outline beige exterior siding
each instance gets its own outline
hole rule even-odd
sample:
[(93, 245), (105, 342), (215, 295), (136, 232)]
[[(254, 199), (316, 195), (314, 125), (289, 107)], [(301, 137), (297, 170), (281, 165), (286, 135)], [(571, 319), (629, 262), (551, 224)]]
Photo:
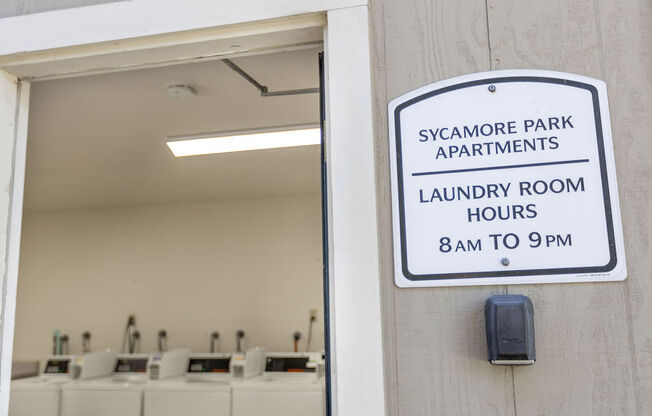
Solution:
[[(652, 328), (649, 315), (652, 310), (650, 238), (652, 234), (651, 215), (652, 144), (647, 138), (652, 130), (652, 75), (652, 5), (645, 2), (588, 1), (534, 2), (464, 0), (455, 2), (436, 0), (378, 0), (371, 2), (372, 64), (375, 69), (374, 89), (376, 149), (381, 256), (389, 410), (391, 414), (410, 415), (566, 415), (595, 414), (642, 415), (652, 407)], [(629, 277), (625, 282), (603, 283), (416, 289), (398, 289), (393, 283), (389, 173), (386, 106), (389, 100), (418, 87), (457, 75), (481, 71), (516, 68), (545, 69), (575, 73), (605, 80), (608, 87)], [(483, 308), (485, 299), (495, 293), (526, 294), (534, 301), (538, 360), (532, 367), (492, 367), (486, 360)]]

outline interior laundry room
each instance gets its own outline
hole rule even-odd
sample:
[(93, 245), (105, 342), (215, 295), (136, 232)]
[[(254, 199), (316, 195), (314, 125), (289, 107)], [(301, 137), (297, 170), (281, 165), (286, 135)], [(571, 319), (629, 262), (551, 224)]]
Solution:
[[(278, 51), (265, 51), (224, 60), (213, 60), (34, 82), (31, 89), (24, 206), (13, 360), (16, 368), (38, 362), (38, 372), (44, 373), (51, 361), (58, 368), (56, 357), (85, 357), (87, 362), (108, 348), (114, 353), (110, 374), (121, 366), (135, 373), (151, 371), (152, 355), (184, 351), (176, 381), (203, 362), (214, 373), (231, 372), (236, 353), (244, 360), (257, 359), (254, 350), (261, 354), (258, 376), (274, 368), (316, 374), (324, 359), (324, 286), (322, 248), (322, 205), (319, 44)], [(61, 403), (61, 414), (75, 415), (74, 408)], [(323, 379), (319, 391), (319, 415), (323, 406)], [(142, 384), (127, 379), (134, 386), (142, 398)], [(299, 357), (300, 365), (289, 364)]]

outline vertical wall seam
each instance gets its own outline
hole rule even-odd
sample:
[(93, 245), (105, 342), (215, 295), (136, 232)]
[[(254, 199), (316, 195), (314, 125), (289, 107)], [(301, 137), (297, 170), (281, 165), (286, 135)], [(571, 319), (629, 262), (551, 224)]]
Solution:
[(489, 63), (489, 70), (493, 70), (493, 61), (491, 43), (490, 32), (489, 15), (489, 11), (488, 0), (485, 0), (486, 29), (487, 33), (487, 43), (488, 47)]
[(510, 366), (512, 383), (512, 390), (513, 396), (512, 394), (513, 402), (513, 406), (514, 416), (518, 415), (517, 409), (516, 394), (515, 383), (514, 370), (514, 366)]
[[(638, 374), (638, 364), (636, 342), (632, 313), (631, 296), (631, 292), (628, 278), (623, 282), (622, 289), (622, 293), (624, 305), (627, 329), (627, 335), (630, 353), (630, 362), (632, 367), (630, 372), (631, 376), (632, 388), (634, 397), (635, 409), (637, 415), (643, 415), (644, 413), (639, 390), (637, 386)], [(594, 13), (598, 44), (598, 50), (601, 74), (604, 81), (607, 82), (607, 76), (606, 61), (604, 53), (603, 31), (602, 26), (601, 17), (598, 0), (593, 0), (592, 4)]]
[(602, 78), (606, 80), (606, 63), (604, 55), (604, 44), (602, 34), (603, 34), (601, 22), (600, 20), (601, 18), (599, 10), (597, 3), (598, 0), (593, 0), (593, 10), (595, 17), (595, 22), (597, 34), (598, 46), (597, 51), (599, 55), (600, 68), (601, 72)]
[[(491, 34), (489, 12), (489, 0), (485, 0), (485, 13), (486, 21), (487, 43), (488, 53), (489, 67), (489, 71), (494, 70), (492, 49), (491, 40)], [(513, 412), (514, 416), (518, 416), (517, 406), (515, 380), (514, 369), (515, 368), (511, 367), (509, 377), (511, 377), (512, 394), (513, 408)], [(504, 284), (503, 288), (503, 292), (506, 296), (509, 294), (509, 286)]]
[[(391, 311), (386, 311), (385, 316), (388, 316), (391, 321), (391, 326), (393, 333), (390, 339), (392, 346), (391, 352), (394, 356), (391, 362), (393, 367), (389, 375), (393, 380), (390, 380), (391, 385), (396, 380), (396, 389), (395, 393), (391, 387), (386, 391), (386, 411), (388, 415), (399, 415), (398, 400), (389, 397), (394, 393), (397, 399), (399, 394), (398, 371), (397, 342), (396, 338), (397, 334), (396, 313), (396, 292), (393, 282), (389, 283), (388, 294), (392, 296), (391, 307)], [(380, 111), (386, 112), (388, 98), (387, 95), (388, 88), (387, 65), (387, 50), (385, 38), (385, 23), (384, 0), (378, 0), (373, 4), (381, 6), (379, 11), (382, 24), (380, 28), (374, 26), (375, 35), (379, 37), (382, 44), (382, 55), (384, 90), (381, 102), (384, 106)], [(392, 264), (391, 273), (394, 274), (393, 263), (394, 259), (392, 254)], [(385, 281), (381, 287), (387, 287), (388, 283)], [(393, 235), (390, 242), (392, 248), (393, 246)], [(384, 122), (383, 129), (387, 128)], [(393, 233), (393, 229), (389, 234)], [(371, 2), (369, 6), (371, 9)]]
[(628, 338), (630, 350), (632, 370), (631, 372), (633, 392), (634, 396), (636, 411), (636, 415), (643, 415), (643, 408), (637, 386), (638, 372), (638, 364), (636, 347), (635, 336), (633, 328), (633, 323), (631, 303), (631, 297), (629, 283), (629, 279), (626, 279), (622, 287), (627, 325)]

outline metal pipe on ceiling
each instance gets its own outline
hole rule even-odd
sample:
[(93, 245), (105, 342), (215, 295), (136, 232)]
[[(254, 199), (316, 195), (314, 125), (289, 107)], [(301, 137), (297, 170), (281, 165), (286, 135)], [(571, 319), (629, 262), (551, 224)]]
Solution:
[(293, 95), (308, 94), (319, 93), (319, 88), (313, 88), (299, 89), (275, 91), (269, 91), (268, 87), (261, 84), (239, 66), (229, 59), (223, 59), (222, 61), (230, 68), (241, 76), (260, 91), (260, 95), (263, 97), (284, 96)]

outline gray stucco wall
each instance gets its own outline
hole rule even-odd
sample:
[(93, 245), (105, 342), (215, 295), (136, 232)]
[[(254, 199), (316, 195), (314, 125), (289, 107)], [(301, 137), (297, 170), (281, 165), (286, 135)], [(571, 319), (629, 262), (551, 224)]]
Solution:
[(86, 6), (121, 1), (131, 1), (129, 0), (2, 0), (0, 3), (0, 18), (30, 14), (55, 10)]
[[(373, 0), (370, 7), (376, 145), (382, 279), (389, 410), (394, 415), (644, 415), (652, 411), (652, 260), (650, 249), (652, 234), (652, 140), (652, 47), (652, 5), (649, 1), (569, 0), (550, 2), (503, 0)], [(547, 69), (581, 74), (604, 80), (608, 87), (629, 277), (624, 282), (612, 283), (408, 289), (399, 289), (393, 285), (386, 107), (389, 100), (418, 87), (453, 76), (481, 71), (513, 68)], [(490, 294), (526, 294), (535, 302), (537, 361), (532, 367), (492, 367), (486, 360), (483, 306)]]

